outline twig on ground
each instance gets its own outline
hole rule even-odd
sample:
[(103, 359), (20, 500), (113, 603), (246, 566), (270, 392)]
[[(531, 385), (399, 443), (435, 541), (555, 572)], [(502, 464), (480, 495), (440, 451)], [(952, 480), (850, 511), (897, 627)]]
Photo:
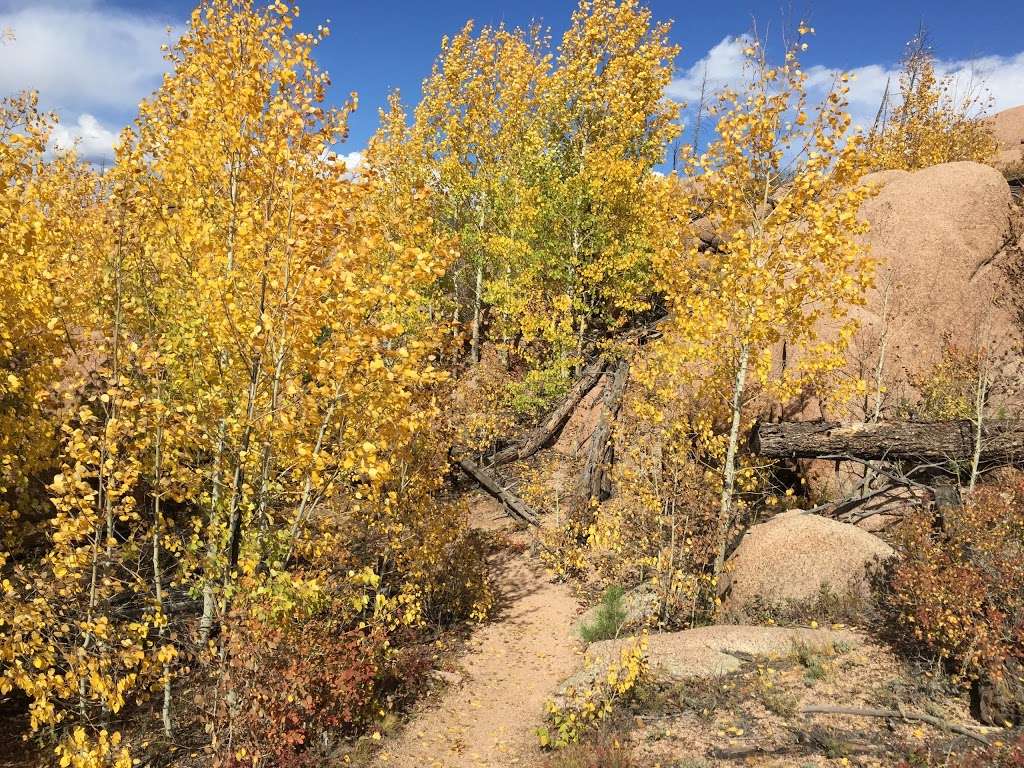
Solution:
[(923, 722), (944, 730), (964, 736), (984, 745), (989, 746), (988, 739), (963, 726), (929, 715), (922, 713), (889, 709), (859, 708), (853, 707), (822, 705), (810, 705), (801, 709), (799, 713), (803, 715), (822, 714), (835, 714), (862, 717), (874, 717), (898, 719)]

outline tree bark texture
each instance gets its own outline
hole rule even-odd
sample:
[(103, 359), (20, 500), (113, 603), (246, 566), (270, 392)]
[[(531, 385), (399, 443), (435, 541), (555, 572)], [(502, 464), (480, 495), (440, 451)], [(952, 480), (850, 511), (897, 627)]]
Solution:
[(580, 482), (581, 494), (584, 498), (602, 501), (608, 498), (611, 492), (610, 471), (613, 458), (613, 448), (612, 435), (614, 423), (622, 404), (628, 380), (630, 364), (627, 360), (620, 360), (603, 394), (599, 419), (590, 439), (587, 462)]
[(976, 438), (980, 438), (980, 462), (1015, 464), (1024, 460), (1024, 420), (988, 420), (982, 424), (980, 434), (976, 435), (976, 425), (970, 420), (935, 422), (892, 421), (871, 423), (846, 423), (827, 421), (764, 423), (757, 425), (751, 434), (751, 450), (767, 458), (815, 458), (848, 456), (868, 460), (912, 460), (932, 462), (970, 461), (976, 450)]
[(520, 498), (511, 492), (503, 488), (493, 474), (468, 459), (459, 459), (458, 464), (462, 470), (474, 480), (489, 494), (501, 503), (512, 517), (529, 525), (535, 526), (539, 523), (536, 513)]

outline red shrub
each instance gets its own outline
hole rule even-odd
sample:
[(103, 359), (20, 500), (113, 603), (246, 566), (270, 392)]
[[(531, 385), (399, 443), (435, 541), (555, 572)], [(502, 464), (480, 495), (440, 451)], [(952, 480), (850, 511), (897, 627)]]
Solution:
[(224, 673), (218, 685), (218, 732), (215, 744), (221, 766), (272, 766), (286, 768), (322, 765), (335, 737), (357, 733), (374, 720), (390, 695), (413, 696), (428, 665), (414, 655), (392, 652), (383, 631), (343, 630), (327, 611), (306, 619), (279, 626), (250, 614), (231, 616), (226, 628)]
[(1013, 473), (1001, 484), (977, 489), (960, 509), (945, 510), (939, 522), (928, 512), (918, 512), (906, 521), (899, 536), (903, 559), (894, 567), (885, 601), (892, 619), (907, 643), (930, 657), (940, 659), (965, 681), (985, 676), (1000, 677), (1008, 662), (1024, 660), (1024, 473)]

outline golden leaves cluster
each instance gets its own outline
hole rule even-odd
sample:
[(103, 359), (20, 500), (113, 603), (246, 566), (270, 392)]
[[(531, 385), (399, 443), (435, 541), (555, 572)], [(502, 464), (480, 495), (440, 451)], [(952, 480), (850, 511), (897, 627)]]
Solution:
[[(295, 31), (296, 9), (280, 1), (260, 11), (249, 0), (208, 0), (193, 13), (183, 37), (166, 52), (171, 71), (121, 140), (113, 168), (99, 176), (68, 154), (51, 160), (44, 154), (52, 121), (38, 112), (32, 95), (0, 106), (0, 265), (11, 278), (0, 287), (0, 509), (5, 551), (17, 558), (5, 574), (0, 597), (0, 689), (20, 688), (30, 699), (32, 728), (60, 725), (68, 735), (59, 757), (63, 765), (121, 765), (124, 752), (101, 726), (130, 703), (165, 690), (165, 710), (172, 710), (169, 682), (193, 648), (173, 604), (203, 606), (203, 622), (218, 623), (235, 604), (251, 604), (269, 615), (302, 614), (326, 588), (350, 596), (347, 626), (417, 627), (430, 611), (483, 611), (488, 598), (481, 574), (458, 595), (444, 582), (451, 557), (474, 557), (462, 544), (464, 512), (435, 494), (446, 468), (439, 402), (447, 376), (437, 362), (444, 326), (431, 318), (434, 285), (450, 266), (448, 250), (427, 251), (415, 195), (384, 208), (376, 178), (355, 179), (334, 154), (356, 101), (331, 109), (324, 102), (329, 81), (312, 54), (329, 30)], [(20, 557), (26, 540), (43, 549), (42, 557)], [(24, 533), (25, 519), (34, 520), (34, 539)]]
[[(656, 255), (657, 276), (672, 316), (651, 372), (662, 395), (673, 398), (683, 380), (695, 391), (729, 393), (742, 357), (748, 357), (752, 383), (784, 401), (842, 365), (844, 348), (852, 331), (846, 310), (861, 303), (874, 274), (871, 263), (856, 237), (867, 229), (857, 210), (872, 191), (858, 182), (863, 172), (859, 137), (850, 133), (850, 117), (846, 110), (847, 78), (843, 75), (816, 110), (807, 103), (807, 76), (798, 63), (799, 43), (779, 66), (771, 66), (756, 42), (748, 50), (748, 83), (743, 91), (724, 90), (712, 108), (718, 117), (717, 137), (700, 157), (693, 158), (690, 176), (665, 184), (663, 195), (677, 197), (657, 209), (672, 217), (676, 234)], [(693, 235), (688, 222), (703, 216), (719, 242), (711, 250)], [(779, 364), (782, 344), (789, 350), (784, 367)], [(719, 414), (727, 403), (719, 393)]]
[(426, 193), (434, 237), (457, 246), (461, 256), (453, 262), (444, 281), (445, 299), (455, 319), (473, 326), (473, 360), (479, 360), (477, 337), (485, 314), (491, 338), (532, 367), (568, 368), (564, 361), (578, 358), (587, 335), (617, 326), (649, 304), (651, 249), (660, 236), (651, 230), (645, 211), (651, 199), (651, 169), (663, 159), (667, 142), (677, 134), (677, 106), (663, 97), (677, 49), (667, 41), (669, 25), (652, 22), (650, 12), (633, 0), (581, 2), (557, 50), (552, 52), (548, 35), (536, 27), (525, 30), (468, 26), (445, 42), (417, 107), (408, 115), (395, 94), (369, 153), (371, 172), (386, 176), (392, 194), (411, 196), (416, 189)]
[(900, 101), (892, 110), (884, 103), (878, 120), (867, 140), (865, 149), (871, 168), (913, 170), (942, 163), (960, 161), (991, 162), (995, 157), (997, 144), (990, 124), (983, 119), (984, 113), (991, 104), (990, 99), (977, 83), (959, 84), (951, 74), (941, 77), (935, 72), (935, 58), (920, 35), (910, 42), (899, 77)]

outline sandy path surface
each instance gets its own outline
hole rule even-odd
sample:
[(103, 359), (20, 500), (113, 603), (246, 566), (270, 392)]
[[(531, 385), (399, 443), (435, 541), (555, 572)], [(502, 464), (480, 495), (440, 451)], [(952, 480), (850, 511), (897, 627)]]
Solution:
[(552, 583), (544, 568), (533, 561), (528, 553), (513, 555), (503, 552), (493, 563), (498, 599), (495, 618), (472, 634), (466, 652), (459, 662), (463, 680), (452, 684), (437, 701), (424, 704), (398, 736), (379, 753), (377, 765), (383, 768), (457, 768), (483, 766), (498, 768), (537, 766), (541, 760), (536, 731), (542, 720), (544, 704), (560, 682), (571, 674), (579, 664), (579, 642), (573, 631), (577, 605), (567, 585)]

